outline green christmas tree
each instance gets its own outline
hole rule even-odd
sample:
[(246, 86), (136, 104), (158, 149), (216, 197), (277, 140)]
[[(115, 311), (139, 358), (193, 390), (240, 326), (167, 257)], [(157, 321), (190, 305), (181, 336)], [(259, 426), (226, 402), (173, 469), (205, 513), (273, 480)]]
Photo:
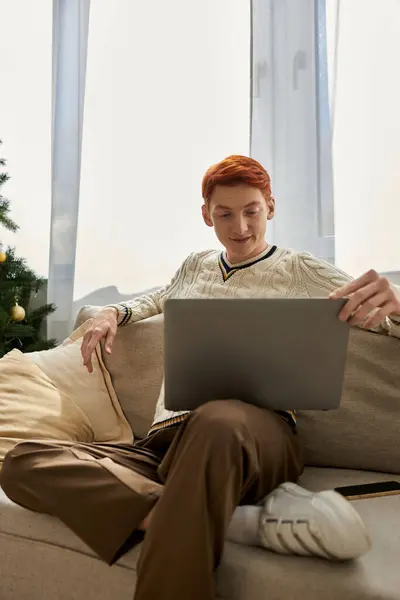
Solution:
[[(46, 304), (30, 311), (32, 300), (45, 284), (45, 280), (37, 276), (35, 272), (27, 266), (26, 260), (17, 256), (14, 248), (10, 247), (6, 249), (2, 246), (0, 237), (0, 358), (11, 350), (16, 348), (23, 352), (28, 352), (49, 349), (57, 345), (55, 340), (46, 340), (41, 333), (42, 325), (46, 317), (55, 310), (55, 306), (51, 304)], [(9, 216), (11, 202), (1, 195), (2, 188), (9, 178), (9, 174), (3, 171), (7, 161), (0, 158), (0, 226), (13, 232), (17, 231), (18, 226)]]

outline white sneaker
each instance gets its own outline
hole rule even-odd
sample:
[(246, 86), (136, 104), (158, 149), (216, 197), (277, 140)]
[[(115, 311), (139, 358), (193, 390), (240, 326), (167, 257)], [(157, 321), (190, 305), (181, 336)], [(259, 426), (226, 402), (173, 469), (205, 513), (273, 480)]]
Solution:
[(295, 554), (305, 556), (317, 556), (328, 559), (341, 561), (358, 558), (370, 549), (371, 543), (361, 517), (351, 504), (343, 496), (332, 490), (315, 493), (308, 491), (293, 483), (287, 482), (280, 486), (267, 496), (261, 512), (259, 533), (262, 546), (277, 553), (286, 554)]

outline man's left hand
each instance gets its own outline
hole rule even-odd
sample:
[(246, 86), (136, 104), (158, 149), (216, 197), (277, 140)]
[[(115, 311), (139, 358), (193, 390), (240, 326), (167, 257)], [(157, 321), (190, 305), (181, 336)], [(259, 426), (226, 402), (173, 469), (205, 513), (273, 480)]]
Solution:
[(339, 318), (343, 321), (347, 321), (351, 325), (357, 325), (362, 324), (367, 329), (371, 329), (379, 325), (386, 317), (391, 315), (396, 316), (400, 315), (400, 298), (398, 294), (392, 286), (387, 278), (379, 275), (375, 270), (371, 270), (360, 277), (354, 280), (337, 290), (331, 293), (329, 297), (334, 299), (349, 297), (348, 301), (340, 313)]

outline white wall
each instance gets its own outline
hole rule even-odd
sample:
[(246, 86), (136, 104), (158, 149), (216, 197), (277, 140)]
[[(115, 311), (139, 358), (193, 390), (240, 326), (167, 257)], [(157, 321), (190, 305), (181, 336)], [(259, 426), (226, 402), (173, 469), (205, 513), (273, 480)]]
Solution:
[(78, 299), (98, 288), (115, 284), (122, 295), (166, 283), (190, 251), (217, 245), (211, 232), (203, 223), (201, 217), (201, 179), (209, 165), (233, 153), (249, 154), (250, 84), (250, 0), (179, 0), (144, 2), (140, 0), (120, 0), (111, 4), (108, 0), (96, 0), (91, 6), (83, 137), (81, 185), (74, 298)]
[(7, 159), (7, 170), (12, 178), (2, 189), (2, 194), (11, 200), (11, 216), (21, 227), (16, 235), (0, 229), (0, 241), (16, 246), (17, 254), (28, 259), (29, 266), (45, 277), (48, 273), (49, 255), (51, 197), (51, 81), (52, 0), (42, 0), (35, 2), (28, 0), (0, 0), (0, 138), (4, 142), (0, 149), (0, 156)]
[(400, 69), (399, 65), (400, 49), (400, 2), (396, 0), (342, 0), (340, 14), (333, 148), (334, 158), (336, 263), (355, 276), (372, 267), (383, 272), (400, 270)]

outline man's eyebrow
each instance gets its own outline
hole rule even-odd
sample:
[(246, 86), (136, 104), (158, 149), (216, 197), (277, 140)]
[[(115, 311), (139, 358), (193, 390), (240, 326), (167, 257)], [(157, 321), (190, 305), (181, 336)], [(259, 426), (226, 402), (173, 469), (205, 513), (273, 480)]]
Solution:
[[(253, 201), (247, 204), (246, 204), (244, 208), (248, 208), (253, 206), (257, 206), (260, 204), (259, 201)], [(218, 204), (214, 207), (217, 209), (228, 210), (232, 210), (232, 208), (230, 207)]]

